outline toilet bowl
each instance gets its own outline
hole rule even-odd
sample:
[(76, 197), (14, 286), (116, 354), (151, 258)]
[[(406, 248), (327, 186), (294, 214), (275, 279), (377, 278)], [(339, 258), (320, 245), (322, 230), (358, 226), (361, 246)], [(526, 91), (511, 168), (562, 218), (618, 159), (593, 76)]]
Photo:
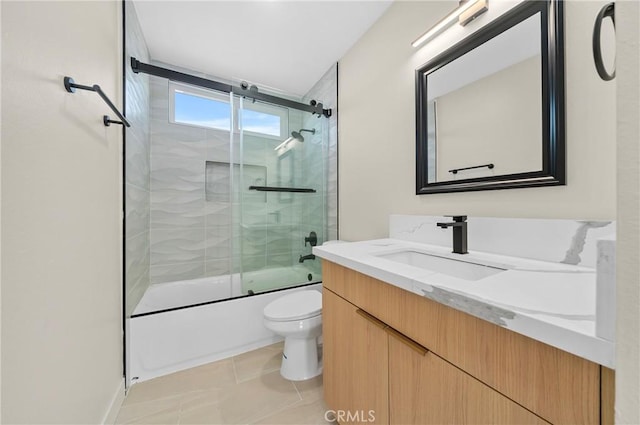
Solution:
[(268, 304), (264, 309), (264, 324), (266, 328), (285, 338), (280, 374), (286, 379), (296, 381), (309, 379), (322, 374), (322, 363), (320, 359), (317, 341), (322, 331), (322, 296), (319, 291), (311, 290), (304, 290), (282, 296)]

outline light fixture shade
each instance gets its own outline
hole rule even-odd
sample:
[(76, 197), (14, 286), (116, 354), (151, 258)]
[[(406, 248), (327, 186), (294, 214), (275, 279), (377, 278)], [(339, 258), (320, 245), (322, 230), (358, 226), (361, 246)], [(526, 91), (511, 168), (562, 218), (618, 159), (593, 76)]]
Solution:
[(459, 15), (458, 22), (460, 25), (465, 26), (481, 15), (488, 10), (488, 0), (476, 0), (473, 5)]
[(288, 138), (280, 144), (274, 148), (274, 151), (277, 151), (287, 146), (287, 145), (295, 140), (293, 137), (290, 137)]
[(283, 155), (287, 152), (295, 147), (298, 143), (297, 139), (293, 137), (290, 137), (280, 144), (275, 148), (274, 147), (274, 151), (276, 151), (278, 157), (282, 156)]
[(488, 10), (488, 0), (469, 0), (460, 4), (459, 7), (454, 10), (438, 22), (432, 27), (418, 38), (411, 43), (414, 48), (419, 46), (438, 35), (448, 28), (457, 21), (463, 26), (470, 22)]

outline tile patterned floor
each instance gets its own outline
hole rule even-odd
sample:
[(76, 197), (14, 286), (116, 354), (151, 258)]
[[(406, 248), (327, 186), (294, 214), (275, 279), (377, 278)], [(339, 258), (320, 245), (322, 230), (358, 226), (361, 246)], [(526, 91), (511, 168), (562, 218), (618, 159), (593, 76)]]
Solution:
[(117, 424), (290, 424), (328, 424), (323, 415), (327, 409), (322, 398), (322, 376), (302, 382), (288, 381), (281, 377), (279, 372), (282, 349), (282, 342), (227, 359), (136, 384), (129, 391), (117, 418)]

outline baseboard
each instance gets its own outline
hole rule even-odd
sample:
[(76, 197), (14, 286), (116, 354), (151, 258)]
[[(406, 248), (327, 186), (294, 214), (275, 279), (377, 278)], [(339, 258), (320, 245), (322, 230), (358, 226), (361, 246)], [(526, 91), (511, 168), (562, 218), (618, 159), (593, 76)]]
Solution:
[(109, 407), (103, 419), (102, 424), (105, 425), (114, 425), (125, 397), (125, 381), (123, 377), (113, 397)]

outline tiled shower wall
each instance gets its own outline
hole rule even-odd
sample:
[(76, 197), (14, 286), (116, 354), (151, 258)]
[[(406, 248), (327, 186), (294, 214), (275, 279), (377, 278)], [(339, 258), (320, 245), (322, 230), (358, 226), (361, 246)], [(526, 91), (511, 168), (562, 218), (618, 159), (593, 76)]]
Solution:
[[(233, 237), (232, 197), (229, 191), (229, 173), (218, 172), (230, 159), (229, 131), (169, 123), (169, 91), (168, 80), (151, 76), (151, 258), (150, 272), (152, 284), (229, 274), (231, 269)], [(205, 190), (205, 177), (209, 177), (209, 183), (215, 189)]]
[[(126, 116), (132, 125), (126, 131), (125, 162), (126, 230), (125, 238), (126, 252), (126, 313), (129, 317), (150, 283), (149, 271), (150, 259), (150, 149), (149, 112), (150, 106), (149, 77), (143, 74), (134, 74), (125, 62), (126, 74)], [(125, 3), (126, 35), (126, 62), (131, 55), (145, 62), (149, 60), (149, 53), (132, 2), (128, 1)]]
[[(303, 102), (308, 102), (313, 99), (323, 103), (324, 109), (332, 109), (332, 115), (328, 120), (306, 115), (304, 125), (315, 126), (320, 120), (324, 126), (323, 131), (328, 137), (323, 147), (324, 167), (314, 166), (313, 158), (309, 158), (307, 170), (308, 176), (316, 181), (324, 181), (326, 186), (326, 208), (323, 208), (327, 232), (325, 236), (326, 240), (336, 240), (338, 236), (338, 160), (337, 156), (338, 138), (337, 130), (338, 108), (338, 63), (332, 66), (303, 98)], [(318, 139), (313, 142), (319, 143)], [(324, 176), (319, 173), (324, 172)]]

